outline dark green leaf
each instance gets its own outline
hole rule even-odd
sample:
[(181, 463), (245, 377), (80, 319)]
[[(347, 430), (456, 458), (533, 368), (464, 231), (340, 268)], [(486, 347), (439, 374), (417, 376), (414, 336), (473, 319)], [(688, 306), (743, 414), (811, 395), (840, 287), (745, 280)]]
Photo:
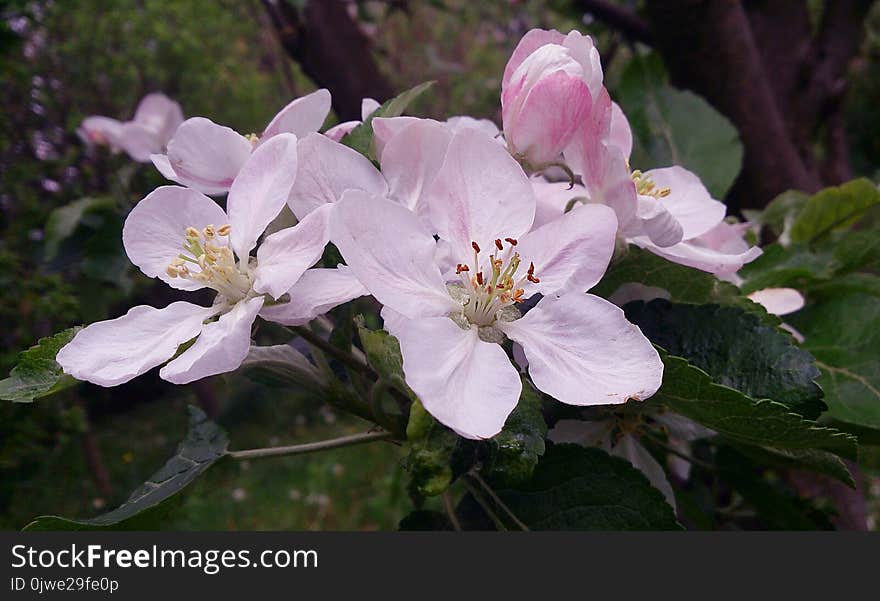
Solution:
[(115, 207), (115, 201), (110, 197), (84, 197), (63, 206), (56, 208), (50, 213), (45, 226), (45, 260), (51, 260), (55, 257), (62, 242), (73, 234), (85, 215), (90, 212)]
[(804, 347), (813, 354), (822, 373), (819, 383), (825, 391), (825, 400), (829, 407), (829, 417), (863, 427), (880, 428), (880, 328), (880, 297), (859, 293), (829, 296), (791, 316), (791, 324), (805, 336)]
[(541, 409), (541, 395), (534, 390), (529, 382), (524, 380), (522, 394), (517, 406), (508, 418), (502, 431), (487, 443), (487, 456), (481, 471), (493, 484), (503, 488), (517, 486), (529, 479), (545, 450), (545, 440), (547, 428)]
[(869, 180), (862, 178), (845, 183), (840, 186), (827, 188), (811, 197), (792, 225), (791, 234), (791, 241), (813, 243), (836, 230), (847, 229), (873, 207), (880, 205), (880, 190)]
[[(627, 461), (610, 455), (598, 449), (569, 444), (550, 445), (529, 482), (515, 490), (502, 490), (497, 493), (513, 514), (532, 530), (680, 530), (673, 511), (660, 492), (651, 485), (645, 476)], [(495, 514), (515, 529), (513, 524), (498, 507)]]
[(376, 159), (373, 148), (373, 137), (372, 120), (377, 117), (389, 118), (402, 115), (409, 104), (433, 85), (435, 81), (428, 81), (403, 92), (394, 98), (387, 101), (377, 109), (342, 139), (341, 143), (350, 147), (371, 159)]
[(649, 303), (635, 302), (624, 306), (628, 320), (637, 325), (649, 339), (672, 355), (682, 357), (709, 374), (713, 382), (733, 388), (753, 398), (770, 399), (786, 405), (789, 409), (810, 419), (816, 419), (826, 407), (822, 400), (822, 391), (814, 381), (820, 374), (811, 355), (794, 344), (791, 336), (765, 324), (756, 316), (736, 307), (722, 307), (718, 305), (697, 305), (677, 304), (658, 299)]
[(422, 406), (420, 402), (416, 401), (412, 403), (407, 431), (407, 437), (409, 452), (404, 464), (410, 475), (410, 490), (417, 496), (425, 497), (438, 495), (444, 492), (452, 482), (454, 476), (453, 461), (460, 439), (454, 432), (436, 421)]
[(714, 383), (704, 371), (690, 364), (685, 359), (660, 352), (665, 368), (662, 387), (651, 400), (665, 404), (672, 410), (701, 424), (738, 443), (766, 447), (791, 450), (816, 449), (826, 450), (846, 458), (855, 460), (857, 455), (857, 445), (855, 437), (832, 428), (823, 427), (792, 412), (783, 404), (770, 400), (755, 400), (736, 390)]
[(177, 453), (157, 472), (131, 495), (127, 501), (112, 511), (91, 519), (72, 519), (55, 516), (40, 516), (25, 527), (25, 530), (126, 530), (155, 528), (155, 517), (163, 513), (166, 504), (186, 486), (225, 455), (228, 443), (226, 435), (217, 425), (210, 421), (200, 409), (189, 406), (189, 426), (187, 436), (178, 448)]
[(763, 466), (773, 465), (793, 469), (808, 470), (827, 475), (837, 479), (855, 489), (855, 482), (846, 464), (837, 456), (825, 451), (814, 449), (779, 449), (732, 444), (739, 452), (750, 457)]
[(359, 337), (368, 361), (378, 374), (396, 388), (407, 392), (411, 399), (416, 400), (416, 396), (405, 383), (400, 348), (397, 339), (386, 331), (382, 330), (371, 330), (359, 322), (357, 326)]
[(17, 364), (11, 371), (9, 377), (0, 381), (0, 399), (18, 402), (29, 402), (56, 392), (74, 384), (75, 380), (65, 375), (55, 359), (58, 352), (62, 347), (69, 343), (80, 328), (74, 327), (38, 341), (38, 344), (21, 353)]
[(789, 238), (791, 227), (798, 215), (803, 209), (810, 197), (807, 193), (795, 190), (791, 190), (781, 194), (772, 200), (755, 221), (770, 228), (774, 235), (778, 237)]

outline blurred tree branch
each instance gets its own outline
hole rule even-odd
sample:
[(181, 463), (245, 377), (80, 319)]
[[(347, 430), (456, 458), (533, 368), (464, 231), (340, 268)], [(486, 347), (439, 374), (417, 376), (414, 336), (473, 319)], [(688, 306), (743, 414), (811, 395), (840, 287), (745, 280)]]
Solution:
[(746, 148), (743, 170), (728, 200), (734, 209), (761, 207), (782, 191), (795, 188), (809, 192), (853, 177), (841, 112), (846, 91), (848, 67), (860, 49), (864, 34), (864, 20), (874, 1), (870, 0), (826, 0), (817, 25), (812, 22), (807, 0), (655, 0), (644, 3), (646, 19), (606, 0), (579, 0), (576, 5), (635, 41), (652, 44), (661, 53), (675, 85), (698, 92), (736, 124)]
[(319, 86), (329, 88), (333, 99), (333, 107), (340, 121), (361, 119), (361, 99), (371, 97), (381, 102), (393, 96), (393, 90), (379, 70), (371, 52), (369, 40), (348, 13), (345, 4), (339, 0), (308, 1), (300, 11), (289, 0), (261, 0), (271, 20), (282, 45), (290, 56), (299, 63), (305, 73)]

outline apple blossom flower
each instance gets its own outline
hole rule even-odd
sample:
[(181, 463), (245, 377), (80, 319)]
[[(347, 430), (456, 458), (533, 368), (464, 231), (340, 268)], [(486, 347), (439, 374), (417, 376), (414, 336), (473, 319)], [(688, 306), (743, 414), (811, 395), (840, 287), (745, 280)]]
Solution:
[[(250, 254), (266, 228), (284, 206), (296, 173), (296, 136), (282, 133), (259, 147), (245, 163), (230, 188), (226, 211), (196, 190), (174, 186), (159, 187), (147, 196), (130, 212), (123, 229), (123, 242), (129, 258), (144, 274), (161, 279), (174, 288), (184, 290), (213, 289), (217, 294), (210, 308), (179, 300), (161, 309), (138, 305), (119, 318), (92, 324), (83, 329), (57, 354), (57, 361), (68, 375), (104, 386), (117, 386), (165, 362), (159, 376), (173, 383), (182, 384), (238, 368), (249, 352), (251, 327), (257, 316), (287, 324), (305, 323), (321, 311), (366, 293), (349, 271), (307, 269), (319, 260), (327, 241), (327, 211), (317, 211), (293, 227), (267, 235), (254, 256)], [(195, 338), (194, 343), (175, 357), (180, 345)], [(316, 299), (314, 289), (322, 291)]]
[(364, 121), (381, 106), (379, 102), (371, 98), (363, 98), (361, 106), (361, 121), (353, 120), (340, 123), (328, 129), (324, 135), (337, 142), (341, 141), (341, 139)]
[[(617, 224), (613, 211), (600, 205), (583, 205), (538, 229), (531, 230), (536, 205), (527, 176), (505, 149), (477, 130), (466, 129), (453, 135), (442, 167), (431, 185), (429, 209), (432, 228), (405, 206), (360, 190), (347, 190), (337, 204), (331, 224), (331, 238), (361, 282), (383, 306), (385, 328), (399, 339), (406, 381), (434, 417), (463, 436), (476, 439), (497, 435), (520, 398), (522, 380), (500, 344), (506, 337), (521, 344), (528, 359), (530, 377), (538, 388), (563, 402), (576, 405), (611, 404), (650, 397), (660, 386), (663, 368), (657, 353), (638, 328), (628, 322), (620, 309), (598, 297), (582, 293), (600, 280), (612, 255)], [(538, 293), (544, 297), (523, 316), (516, 307), (520, 302)], [(448, 270), (433, 236), (435, 230), (455, 268)]]
[(509, 59), (502, 78), (501, 95), (503, 130), (511, 155), (535, 169), (540, 169), (559, 160), (561, 154), (589, 114), (594, 100), (602, 88), (602, 71), (599, 56), (591, 38), (574, 31), (566, 35), (554, 30), (533, 29), (524, 35)]
[(613, 208), (618, 217), (621, 238), (674, 262), (712, 273), (734, 272), (761, 254), (760, 248), (747, 245), (741, 246), (712, 244), (708, 239), (724, 220), (726, 212), (724, 204), (714, 200), (696, 175), (679, 166), (630, 172), (627, 158), (632, 145), (632, 136), (624, 115), (611, 101), (604, 89), (595, 103), (592, 113), (565, 152), (565, 157), (574, 171), (581, 175), (590, 201), (603, 203)]
[(168, 142), (184, 119), (180, 105), (161, 93), (154, 93), (146, 96), (141, 100), (131, 121), (122, 122), (108, 117), (92, 116), (85, 118), (77, 132), (80, 138), (87, 144), (109, 145), (113, 151), (123, 150), (134, 160), (140, 162), (149, 162), (151, 154), (164, 151)]
[(205, 117), (193, 117), (182, 123), (168, 143), (166, 154), (155, 153), (149, 156), (158, 170), (168, 179), (206, 194), (214, 195), (227, 193), (237, 175), (256, 148), (273, 137), (283, 133), (291, 133), (300, 138), (311, 132), (318, 131), (329, 113), (331, 101), (330, 93), (325, 89), (320, 89), (315, 92), (294, 100), (282, 109), (268, 124), (261, 135), (244, 136), (230, 128), (215, 123)]

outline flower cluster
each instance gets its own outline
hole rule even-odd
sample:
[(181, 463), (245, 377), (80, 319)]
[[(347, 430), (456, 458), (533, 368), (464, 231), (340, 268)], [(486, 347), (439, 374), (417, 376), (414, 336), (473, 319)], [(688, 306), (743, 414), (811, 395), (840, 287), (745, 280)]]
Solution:
[[(84, 122), (84, 137), (124, 149), (138, 161), (150, 160), (175, 186), (162, 186), (141, 200), (124, 223), (123, 240), (128, 257), (142, 272), (180, 290), (212, 289), (217, 295), (210, 307), (179, 301), (161, 309), (137, 306), (121, 317), (85, 327), (56, 357), (67, 374), (105, 386), (121, 384), (161, 364), (160, 377), (181, 384), (239, 368), (249, 352), (252, 326), (257, 317), (285, 325), (301, 325), (359, 296), (372, 295), (381, 305), (385, 328), (399, 340), (406, 382), (436, 419), (467, 438), (489, 438), (500, 432), (519, 399), (523, 385), (517, 361), (536, 388), (563, 403), (580, 406), (616, 404), (648, 398), (660, 388), (664, 366), (652, 345), (615, 304), (587, 292), (601, 280), (621, 241), (636, 244), (670, 260), (721, 275), (732, 275), (761, 251), (744, 243), (741, 230), (725, 222), (725, 206), (712, 198), (696, 176), (678, 166), (644, 172), (632, 171), (628, 159), (633, 140), (625, 116), (606, 91), (598, 53), (588, 35), (534, 29), (521, 40), (505, 68), (501, 88), (502, 131), (490, 122), (460, 115), (445, 121), (407, 117), (383, 117), (377, 102), (365, 99), (363, 120), (371, 119), (373, 161), (347, 145), (344, 138), (361, 122), (348, 122), (319, 133), (332, 104), (325, 89), (290, 102), (259, 134), (244, 135), (199, 116), (184, 121), (177, 105), (158, 95), (147, 96), (132, 122), (124, 124), (96, 116)], [(346, 264), (314, 269), (331, 241)], [(571, 182), (552, 182), (544, 176), (557, 167), (570, 175)], [(279, 216), (289, 206), (297, 225), (278, 229)], [(227, 195), (224, 209), (207, 195)]]

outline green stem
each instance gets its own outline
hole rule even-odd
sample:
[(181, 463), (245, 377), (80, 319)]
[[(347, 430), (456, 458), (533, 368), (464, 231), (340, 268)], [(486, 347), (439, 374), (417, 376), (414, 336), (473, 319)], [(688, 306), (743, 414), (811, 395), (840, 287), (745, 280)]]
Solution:
[(492, 499), (511, 519), (522, 531), (529, 531), (528, 526), (519, 519), (513, 512), (498, 496), (495, 492), (476, 472), (473, 471), (469, 473), (471, 477), (476, 480)]
[(373, 377), (377, 377), (377, 375), (371, 366), (356, 357), (352, 354), (348, 353), (325, 340), (304, 326), (295, 326), (288, 329), (319, 349), (334, 357), (349, 367), (367, 374)]
[(489, 517), (499, 531), (507, 531), (508, 529), (492, 509), (474, 485), (470, 483), (467, 478), (463, 478), (461, 481), (468, 491)]
[(227, 452), (227, 455), (234, 459), (249, 459), (287, 455), (296, 455), (356, 445), (379, 440), (388, 440), (392, 438), (392, 433), (385, 431), (374, 431), (321, 441), (297, 445), (262, 448)]

